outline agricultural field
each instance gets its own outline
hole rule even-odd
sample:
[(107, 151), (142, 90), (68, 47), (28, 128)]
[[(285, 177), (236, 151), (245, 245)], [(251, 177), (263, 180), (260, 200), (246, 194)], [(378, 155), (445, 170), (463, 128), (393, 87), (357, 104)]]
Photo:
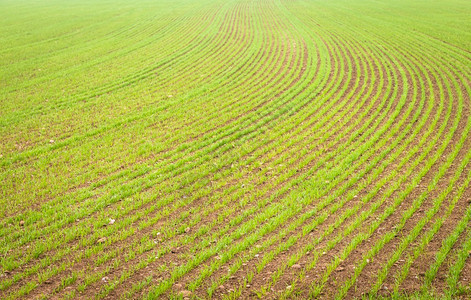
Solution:
[(471, 299), (471, 1), (467, 0), (110, 0), (0, 0), (0, 299), (271, 299), (278, 298), (317, 299), (392, 298)]

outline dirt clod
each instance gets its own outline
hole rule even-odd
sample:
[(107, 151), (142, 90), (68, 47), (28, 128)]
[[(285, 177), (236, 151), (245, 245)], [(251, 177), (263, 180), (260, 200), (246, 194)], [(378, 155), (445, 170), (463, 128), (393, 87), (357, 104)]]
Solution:
[(185, 298), (187, 297), (191, 297), (192, 293), (193, 292), (186, 290), (182, 290), (184, 291), (180, 291), (179, 294), (180, 295)]

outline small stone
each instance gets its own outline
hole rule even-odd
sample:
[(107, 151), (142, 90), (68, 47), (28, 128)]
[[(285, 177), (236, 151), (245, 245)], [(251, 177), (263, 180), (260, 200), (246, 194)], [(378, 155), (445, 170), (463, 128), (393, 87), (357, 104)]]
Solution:
[(20, 226), (24, 226), (25, 222), (24, 220), (21, 220), (19, 223)]
[(115, 223), (115, 219), (111, 219), (110, 217), (109, 221), (109, 225), (111, 225)]
[(293, 269), (300, 269), (301, 267), (301, 265), (299, 264), (295, 264), (290, 267)]
[(342, 271), (346, 269), (343, 267), (338, 267), (337, 270), (337, 271), (341, 272), (339, 271)]
[(105, 276), (106, 277), (101, 278), (103, 279), (101, 280), (105, 282), (108, 281), (109, 278)]
[(252, 285), (248, 284), (246, 286), (247, 288), (251, 288), (249, 287)]
[(291, 287), (293, 286), (289, 285), (285, 288), (287, 289), (291, 289)]
[(367, 258), (366, 263), (370, 263), (370, 259), (368, 259)]
[(184, 291), (180, 291), (179, 294), (180, 295), (184, 298), (189, 297), (191, 297), (192, 293), (193, 292), (186, 290), (182, 290)]
[(49, 142), (52, 144), (55, 142), (52, 138)]
[(99, 239), (98, 238), (97, 243), (103, 244), (102, 243), (106, 242), (106, 237), (103, 237)]
[(188, 233), (190, 231), (190, 227), (186, 227), (188, 228), (185, 228), (184, 232), (185, 230), (185, 233)]

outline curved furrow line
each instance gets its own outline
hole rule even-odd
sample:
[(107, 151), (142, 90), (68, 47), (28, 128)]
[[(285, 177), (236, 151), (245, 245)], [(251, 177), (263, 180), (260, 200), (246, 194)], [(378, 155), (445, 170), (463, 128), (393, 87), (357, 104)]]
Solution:
[[(372, 292), (377, 293), (385, 280), (388, 273), (391, 273), (395, 268), (397, 271), (395, 276), (394, 284), (388, 284), (388, 286), (393, 285), (395, 292), (397, 292), (398, 286), (405, 278), (408, 275), (411, 265), (424, 250), (426, 246), (446, 221), (456, 204), (457, 198), (450, 202), (450, 206), (446, 211), (445, 217), (436, 217), (433, 223), (434, 224), (427, 232), (422, 234), (423, 227), (427, 225), (427, 223), (432, 224), (432, 217), (437, 214), (440, 206), (446, 199), (450, 191), (446, 189), (440, 189), (444, 192), (439, 197), (440, 201), (436, 200), (432, 203), (435, 206), (428, 208), (428, 211), (423, 213), (425, 215), (422, 221), (418, 222), (407, 238), (403, 238), (399, 247), (400, 250), (395, 251), (393, 255), (388, 261), (381, 272), (373, 288)], [(453, 176), (453, 170), (449, 169), (445, 174), (444, 178), (452, 178), (449, 187), (455, 187), (464, 186), (457, 182), (459, 176), (456, 172)], [(411, 242), (419, 237), (421, 233), (421, 243), (417, 246), (412, 254), (403, 253)], [(461, 161), (465, 155), (467, 147), (466, 145), (462, 147), (461, 152), (455, 160)], [(401, 263), (397, 262), (402, 256), (408, 256), (406, 261), (400, 269)], [(458, 93), (461, 93), (460, 89), (457, 83), (455, 82), (455, 88)], [(429, 205), (422, 205), (420, 211), (424, 211)], [(449, 98), (456, 94), (449, 92)], [(435, 198), (432, 194), (429, 198)], [(461, 169), (460, 174), (465, 170)], [(469, 138), (466, 143), (469, 144)], [(445, 72), (436, 72), (439, 73), (447, 73)]]
[[(357, 268), (354, 270), (356, 270), (355, 273), (358, 273), (362, 270)], [(456, 129), (457, 124), (455, 121), (455, 125), (452, 129), (452, 130)], [(444, 151), (446, 147), (446, 145), (445, 143), (445, 147), (441, 147), (442, 151)], [(434, 157), (435, 161), (437, 159), (437, 155), (435, 155)], [(430, 169), (431, 164), (429, 162), (428, 167)], [(424, 169), (425, 170), (428, 172), (428, 168)], [(420, 199), (416, 199), (416, 201), (420, 201)], [(415, 211), (416, 208), (417, 207), (413, 207)], [(409, 188), (409, 190), (412, 190), (412, 188)], [(374, 248), (373, 248), (371, 249), (378, 250)], [(448, 136), (448, 140), (450, 139)], [(441, 175), (443, 175), (442, 173)], [(325, 280), (325, 277), (324, 278)]]
[[(295, 169), (301, 170), (302, 169), (306, 170), (309, 169), (309, 163), (307, 166), (301, 167), (296, 167)], [(356, 113), (357, 115), (359, 110), (358, 107), (355, 112), (352, 115), (352, 119), (357, 119)], [(342, 126), (339, 127), (341, 128), (336, 128), (334, 132), (335, 133), (337, 132), (335, 131), (340, 131)], [(344, 114), (350, 110), (348, 108), (344, 110)], [(341, 112), (344, 109), (340, 106), (338, 106)], [(331, 125), (335, 124), (336, 122), (337, 121), (332, 121)], [(213, 284), (213, 287), (216, 287), (220, 285), (217, 285)], [(364, 84), (362, 88), (363, 90), (365, 89), (365, 85)], [(366, 100), (367, 97), (365, 97), (363, 101)], [(231, 272), (234, 272), (234, 269), (232, 269)], [(363, 106), (364, 102), (360, 105)], [(371, 106), (373, 103), (373, 102), (369, 105)], [(307, 144), (309, 144), (308, 140), (307, 142), (306, 140)], [(328, 126), (326, 129), (329, 130)], [(327, 119), (330, 119), (328, 116)], [(357, 80), (357, 84), (358, 86), (358, 82)], [(350, 97), (346, 97), (347, 99)], [(357, 118), (360, 119), (361, 121), (361, 118)]]
[(35, 151), (37, 152), (36, 149)]
[[(456, 297), (467, 295), (469, 224), (470, 137), (471, 121), (470, 106), (471, 62), (464, 3), (407, 3), (403, 0), (337, 2), (232, 0), (228, 2), (182, 0), (171, 4), (149, 0), (121, 5), (115, 0), (96, 3), (70, 3), (59, 10), (57, 3), (22, 5), (5, 2), (4, 37), (5, 87), (1, 94), (3, 143), (0, 149), (1, 212), (0, 231), (0, 298), (227, 298), (308, 298), (401, 297), (413, 294), (425, 297)], [(17, 6), (19, 14), (15, 17), (5, 13)], [(64, 27), (55, 29), (61, 19)]]
[[(374, 264), (369, 264), (365, 267), (370, 271), (364, 271), (369, 274), (374, 271), (371, 270), (378, 270), (379, 268), (374, 266), (377, 265), (385, 265), (380, 261), (376, 261), (376, 259)], [(425, 186), (423, 184), (430, 180), (434, 173), (435, 173), (434, 168), (439, 168), (437, 167), (443, 163), (437, 163), (435, 167), (430, 170), (428, 175), (424, 178), (430, 178), (428, 179), (422, 179), (421, 182), (421, 186)], [(422, 213), (419, 213), (429, 206), (426, 202), (425, 204), (421, 206), (421, 208), (418, 213), (414, 213), (414, 217), (408, 222), (415, 222), (412, 220), (415, 220)], [(361, 269), (356, 268), (355, 271), (355, 275), (358, 276), (361, 270)], [(385, 267), (390, 267), (395, 261), (389, 261), (387, 265)], [(414, 234), (418, 234), (420, 232), (418, 229), (414, 229)], [(401, 252), (395, 252), (396, 257), (396, 261), (398, 259), (397, 255)], [(385, 274), (384, 271), (384, 267), (382, 273), (383, 272), (381, 276), (386, 276), (386, 272)], [(377, 288), (382, 284), (378, 282), (376, 286)], [(450, 99), (452, 98), (452, 94), (450, 91), (449, 94)], [(458, 87), (455, 83), (455, 87), (458, 91), (459, 89)], [(443, 85), (449, 88), (448, 84)], [(423, 61), (423, 59), (418, 59), (418, 61)], [(348, 284), (352, 284), (354, 283), (350, 281)], [(442, 81), (442, 82), (446, 82), (443, 79), (442, 77)], [(433, 197), (433, 193), (429, 197)], [(429, 211), (433, 211), (431, 207)], [(434, 205), (437, 205), (437, 202), (435, 202)], [(345, 293), (348, 290), (344, 289)], [(426, 216), (432, 218), (430, 217), (432, 216), (428, 215)], [(446, 195), (445, 193), (443, 197), (447, 196)], [(438, 191), (434, 192), (438, 194)], [(421, 224), (422, 226), (426, 224)], [(367, 281), (369, 280), (365, 279), (363, 279)], [(388, 227), (387, 224), (386, 227)], [(348, 264), (347, 261), (346, 264)], [(405, 241), (407, 240), (402, 240)], [(367, 247), (369, 246), (364, 246)]]
[[(441, 249), (436, 249), (436, 256), (434, 261), (429, 263), (430, 267), (429, 269), (425, 274), (425, 279), (422, 288), (423, 291), (431, 288), (431, 284), (441, 265), (447, 258), (447, 254), (457, 241), (458, 233), (465, 228), (465, 224), (463, 223), (469, 216), (469, 202), (464, 199), (460, 199), (455, 195), (446, 213), (446, 217), (450, 217), (451, 213), (455, 218), (445, 219), (444, 222), (448, 221), (452, 223), (454, 227), (454, 231), (448, 235), (446, 239), (442, 241)], [(466, 110), (464, 110), (464, 114), (468, 113), (468, 122), (465, 130), (469, 130), (471, 119), (471, 114), (469, 114), (469, 102), (470, 88), (468, 84), (462, 92), (464, 93), (459, 95), (459, 99), (463, 98)], [(462, 157), (458, 158), (464, 161), (467, 161), (469, 153), (469, 147), (470, 140), (469, 136), (466, 140), (462, 139), (463, 146)], [(469, 175), (460, 186), (460, 193), (466, 193), (469, 189)], [(460, 167), (455, 173), (463, 172), (470, 166), (461, 163)], [(464, 200), (460, 207), (456, 209), (454, 208), (459, 200)], [(462, 215), (463, 217), (459, 222), (455, 222), (456, 215)], [(458, 71), (455, 78), (464, 79)], [(456, 82), (455, 83), (456, 88), (457, 86), (463, 87)], [(439, 223), (440, 219), (435, 223)]]
[[(423, 82), (422, 85), (422, 98), (427, 97), (426, 95), (425, 97), (424, 91), (425, 87), (423, 86)], [(436, 123), (437, 121), (436, 117), (434, 122)], [(424, 74), (423, 71), (421, 76)], [(431, 80), (428, 81), (431, 85), (430, 81)], [(387, 170), (386, 173), (389, 173)], [(438, 116), (437, 114), (436, 116)], [(430, 132), (429, 133), (430, 135)]]
[[(306, 228), (309, 228), (309, 226), (305, 226), (303, 229), (303, 235), (304, 235), (310, 232), (308, 231), (310, 230), (306, 231)], [(286, 246), (280, 246), (280, 249), (279, 247), (278, 252), (281, 250), (286, 249)], [(354, 195), (354, 193), (350, 193), (348, 197), (350, 199), (352, 199)], [(292, 240), (287, 242), (288, 245), (292, 245), (293, 241)], [(339, 208), (338, 205), (333, 207), (335, 208), (333, 209), (337, 209)], [(294, 264), (293, 260), (292, 262), (291, 260), (290, 265)], [(318, 224), (314, 224), (314, 228), (319, 224), (317, 223)], [(324, 216), (321, 220), (327, 216), (325, 214)], [(280, 274), (281, 273), (277, 273), (279, 274), (275, 276), (279, 276)], [(319, 220), (315, 221), (318, 222)], [(347, 198), (346, 202), (348, 200)], [(343, 202), (344, 204), (346, 203), (344, 202)], [(286, 267), (287, 266), (283, 267), (286, 268)], [(323, 222), (322, 220), (321, 223)], [(306, 251), (308, 251), (307, 249)], [(345, 192), (345, 189), (344, 190)]]

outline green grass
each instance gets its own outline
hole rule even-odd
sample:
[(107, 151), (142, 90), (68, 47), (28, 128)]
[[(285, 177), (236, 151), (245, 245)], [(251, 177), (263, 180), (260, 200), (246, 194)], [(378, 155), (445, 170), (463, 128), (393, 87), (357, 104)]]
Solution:
[(0, 1), (0, 215), (0, 299), (32, 298), (183, 298), (180, 291), (189, 290), (192, 298), (413, 298), (471, 297), (470, 218), (471, 34), (470, 3), (460, 0), (416, 1), (331, 0), (260, 0), (95, 1)]

